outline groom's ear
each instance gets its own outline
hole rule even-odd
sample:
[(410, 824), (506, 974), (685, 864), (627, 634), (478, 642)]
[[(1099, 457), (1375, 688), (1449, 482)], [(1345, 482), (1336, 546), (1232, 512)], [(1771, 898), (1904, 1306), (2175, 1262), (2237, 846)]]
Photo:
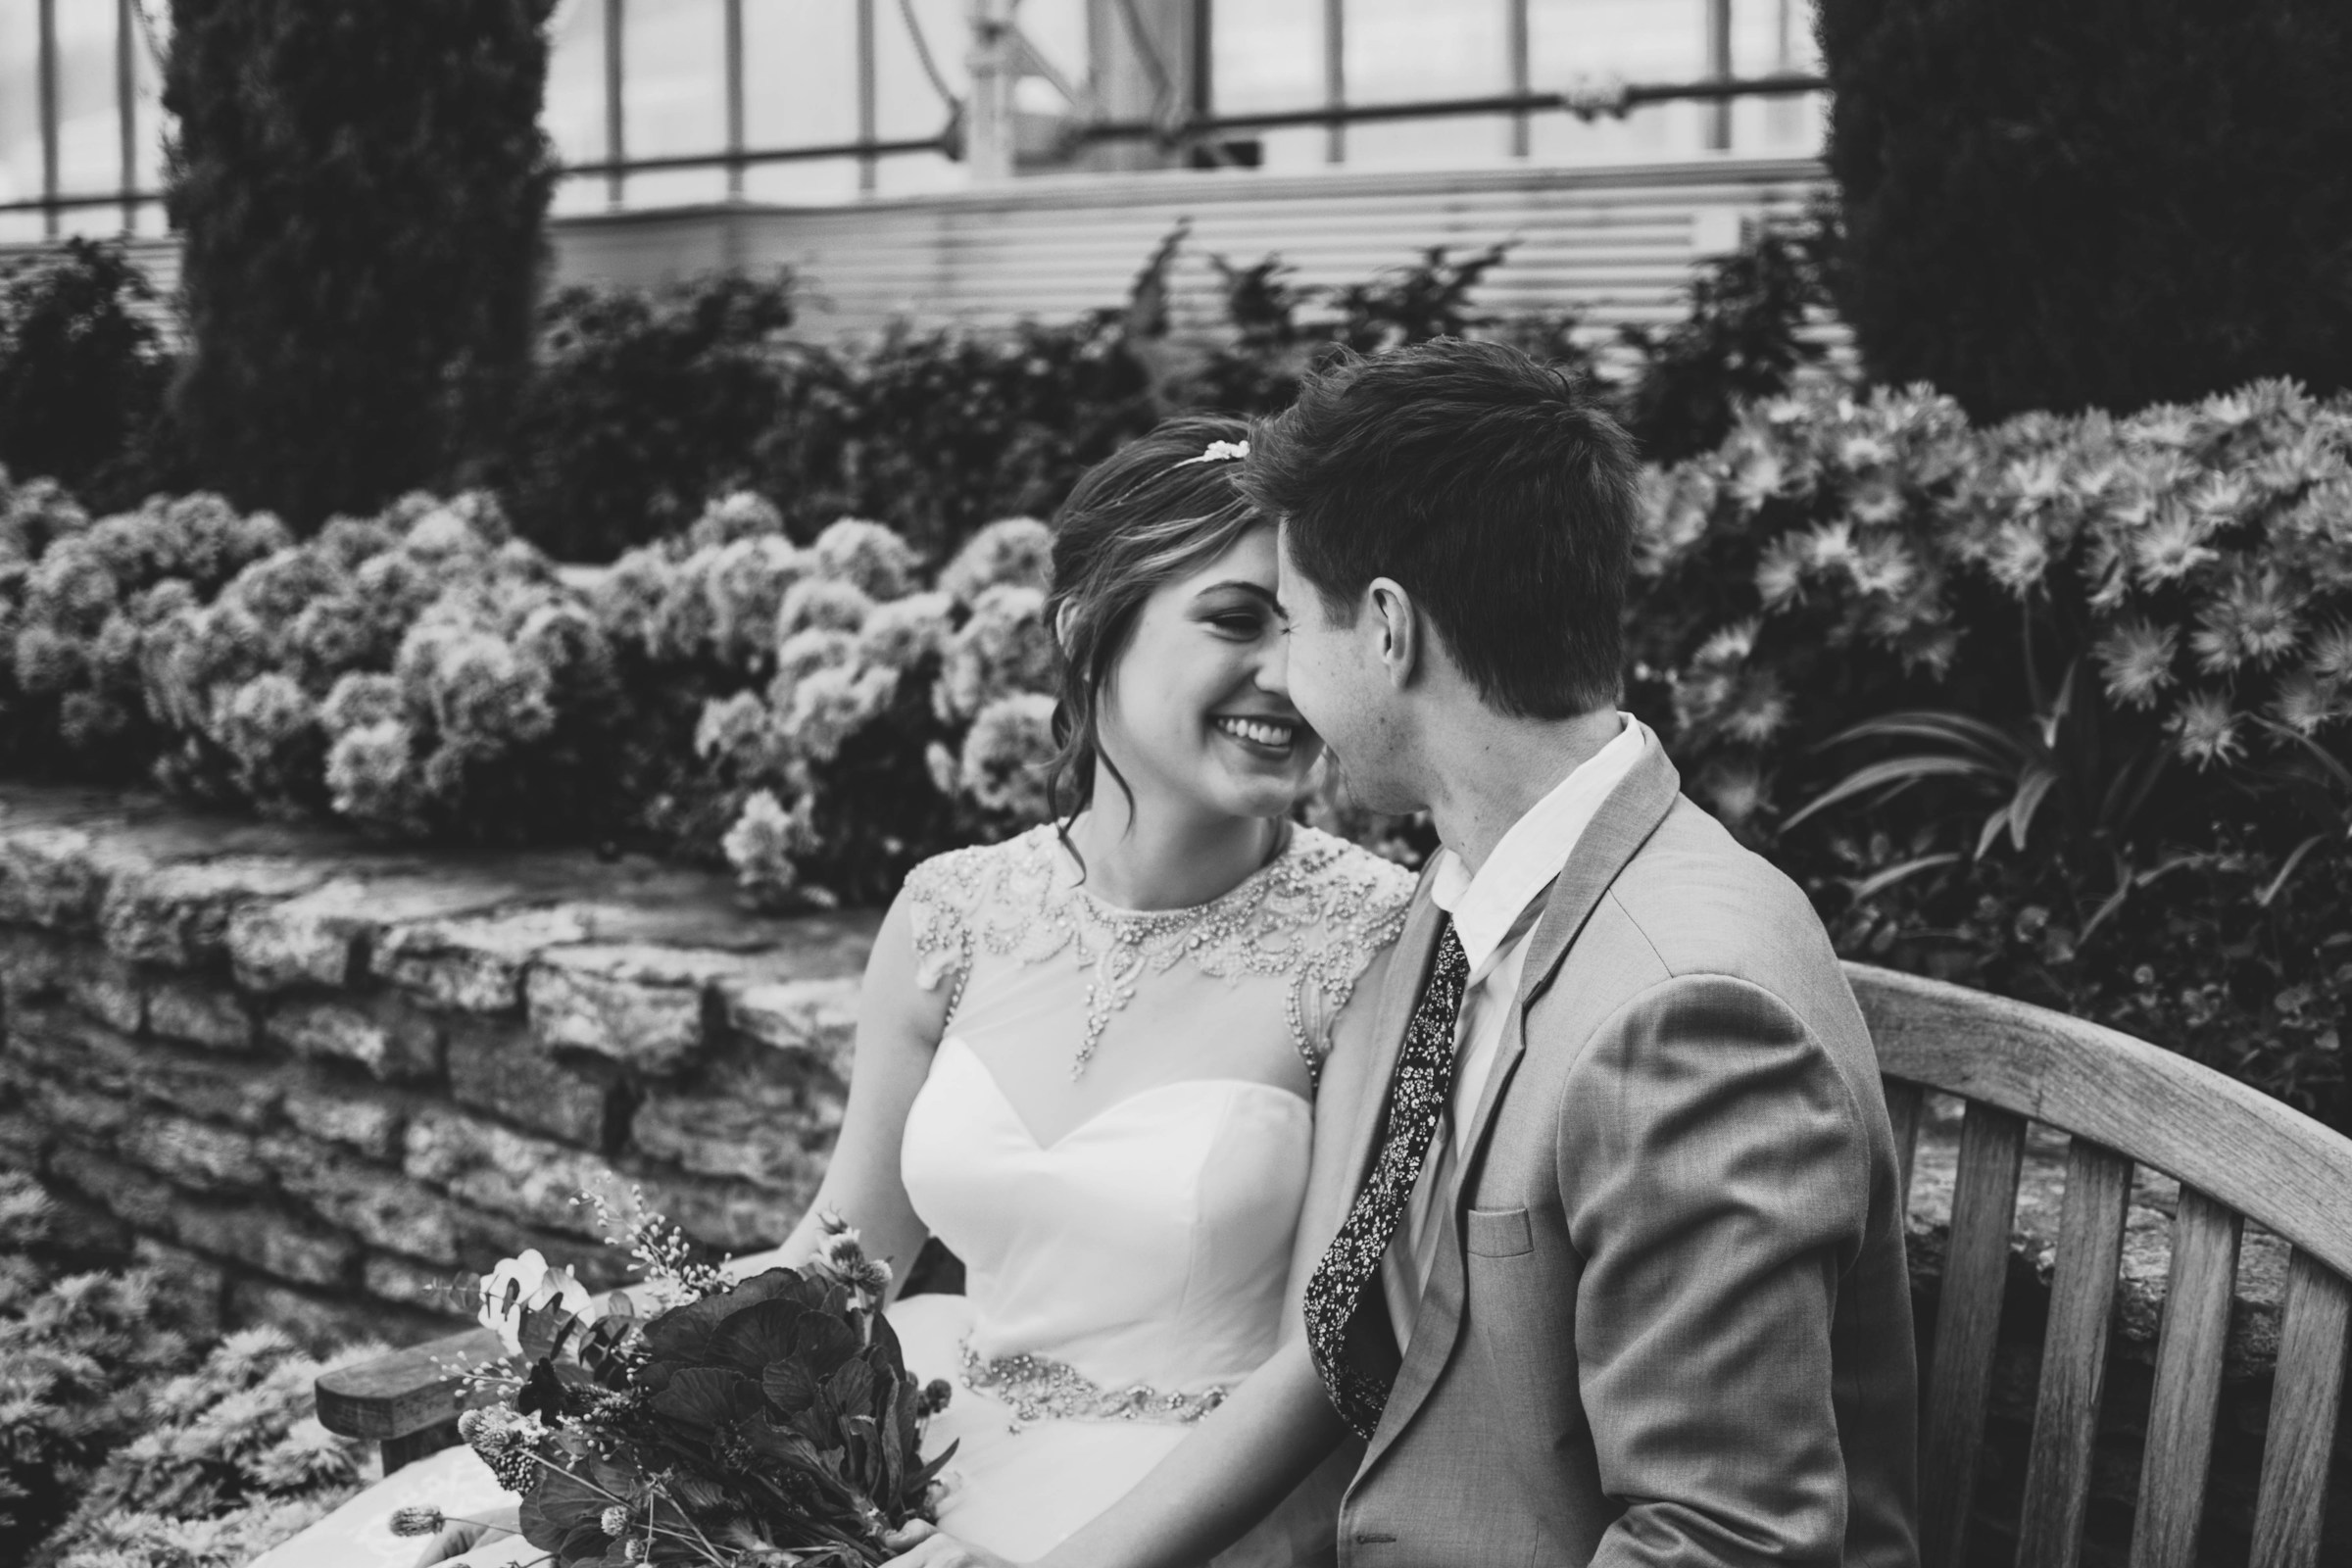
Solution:
[(1362, 617), (1374, 641), (1373, 651), (1394, 689), (1402, 690), (1414, 680), (1426, 651), (1422, 647), (1418, 614), (1407, 592), (1392, 578), (1376, 577), (1365, 589), (1366, 607)]

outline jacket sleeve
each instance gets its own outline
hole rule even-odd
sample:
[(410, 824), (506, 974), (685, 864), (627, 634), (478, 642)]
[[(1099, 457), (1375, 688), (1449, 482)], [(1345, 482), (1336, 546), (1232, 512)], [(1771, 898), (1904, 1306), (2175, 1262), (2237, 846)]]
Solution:
[(1848, 1494), (1832, 1395), (1832, 1326), (1840, 1276), (1862, 1248), (1870, 1193), (1865, 1125), (1853, 1095), (1825, 1051), (1785, 1003), (1757, 985), (1718, 974), (1665, 980), (1618, 1011), (1588, 1046), (1564, 1085), (1557, 1158), (1570, 1240), (1584, 1260), (1574, 1318), (1579, 1381), (1605, 1493), (1625, 1506), (1592, 1558), (1594, 1568), (1838, 1564)]

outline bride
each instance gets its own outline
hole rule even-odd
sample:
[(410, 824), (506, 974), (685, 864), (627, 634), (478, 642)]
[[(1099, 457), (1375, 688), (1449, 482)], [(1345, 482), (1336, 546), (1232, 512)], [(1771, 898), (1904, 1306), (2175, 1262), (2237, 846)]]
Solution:
[[(1085, 474), (1056, 517), (1050, 616), (1063, 657), (1053, 780), (1058, 819), (1004, 843), (948, 853), (916, 867), (881, 926), (864, 978), (851, 1093), (840, 1139), (809, 1215), (777, 1251), (738, 1261), (738, 1273), (802, 1262), (817, 1246), (816, 1214), (840, 1213), (900, 1278), (931, 1236), (964, 1262), (966, 1295), (903, 1298), (889, 1311), (912, 1372), (952, 1382), (953, 1400), (929, 1425), (926, 1451), (957, 1444), (944, 1480), (940, 1528), (958, 1541), (1016, 1561), (1046, 1553), (1139, 1482), (1298, 1325), (1292, 1250), (1307, 1180), (1315, 1084), (1323, 1058), (1370, 1021), (1349, 1004), (1399, 930), (1413, 879), (1396, 865), (1291, 819), (1321, 746), (1279, 691), (1285, 628), (1277, 605), (1274, 530), (1232, 484), (1246, 430), (1236, 420), (1171, 419)], [(1329, 1560), (1351, 1454), (1342, 1452), (1218, 1562), (1228, 1568)], [(330, 1560), (307, 1552), (265, 1559), (270, 1568)], [(417, 1487), (405, 1470), (377, 1492)], [(465, 1453), (409, 1469), (464, 1466)], [(446, 1537), (428, 1560), (467, 1542)]]

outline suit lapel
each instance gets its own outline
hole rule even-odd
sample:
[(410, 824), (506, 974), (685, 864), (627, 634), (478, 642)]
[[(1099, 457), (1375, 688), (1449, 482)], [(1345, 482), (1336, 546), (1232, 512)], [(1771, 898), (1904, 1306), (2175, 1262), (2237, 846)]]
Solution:
[(1386, 1120), (1389, 1093), (1405, 1029), (1433, 961), (1443, 913), (1430, 898), (1430, 878), (1426, 871), (1408, 908), (1404, 927), (1393, 951), (1381, 992), (1366, 1070), (1364, 1103), (1351, 1128), (1345, 1169), (1348, 1175), (1344, 1202), (1352, 1203), (1376, 1156), (1379, 1133)]
[[(1465, 1289), (1461, 1219), (1497, 1107), (1525, 1049), (1525, 1017), (1530, 1004), (1548, 985), (1603, 895), (1671, 809), (1679, 792), (1679, 774), (1661, 751), (1653, 750), (1611, 792), (1577, 843), (1546, 897), (1544, 909), (1531, 935), (1516, 1000), (1475, 1110), (1457, 1168), (1459, 1183), (1445, 1215), (1445, 1229), (1419, 1307), (1408, 1349), (1359, 1475), (1391, 1446), (1430, 1392), (1450, 1356), (1460, 1330)], [(1428, 958), (1415, 969), (1415, 995)], [(1434, 945), (1435, 921), (1427, 939)]]

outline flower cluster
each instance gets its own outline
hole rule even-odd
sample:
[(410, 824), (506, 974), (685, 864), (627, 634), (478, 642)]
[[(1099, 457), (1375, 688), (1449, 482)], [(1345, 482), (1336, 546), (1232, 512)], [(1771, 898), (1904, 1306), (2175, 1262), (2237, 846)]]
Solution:
[(2105, 703), (2149, 717), (2180, 760), (2200, 769), (2257, 760), (2322, 736), (2352, 714), (2352, 400), (2316, 401), (2288, 382), (2260, 382), (2191, 407), (2157, 407), (2127, 417), (2028, 416), (1979, 431), (1950, 401), (1924, 388), (1861, 393), (1831, 383), (1751, 407), (1720, 450), (1651, 478), (1640, 557), (1646, 594), (1634, 622), (1642, 660), (1635, 676), (1663, 686), (1682, 748), (1692, 757), (1743, 757), (1747, 773), (1874, 706), (1866, 694), (1966, 687), (1970, 672), (2025, 659), (2048, 689), (2078, 660), (2094, 672)]

